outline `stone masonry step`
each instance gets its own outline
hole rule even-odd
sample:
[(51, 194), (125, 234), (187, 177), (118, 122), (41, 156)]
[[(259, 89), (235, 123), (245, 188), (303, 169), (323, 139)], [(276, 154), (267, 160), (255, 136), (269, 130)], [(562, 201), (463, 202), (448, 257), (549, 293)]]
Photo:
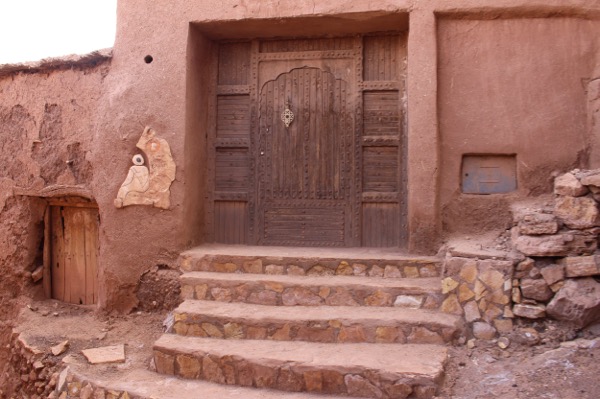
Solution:
[[(93, 371), (83, 367), (74, 367), (71, 363), (68, 374), (76, 380), (89, 382), (93, 385), (118, 394), (123, 391), (128, 393), (128, 397), (155, 399), (191, 399), (195, 398), (210, 399), (332, 399), (330, 395), (300, 392), (285, 392), (274, 390), (228, 385), (224, 385), (207, 381), (183, 379), (168, 375), (161, 374), (139, 367), (132, 367), (115, 371), (114, 365), (104, 366), (104, 372)], [(92, 396), (97, 399), (104, 396)], [(109, 396), (113, 398), (118, 396)]]
[(432, 398), (435, 394), (437, 386), (442, 380), (444, 367), (447, 357), (447, 348), (439, 345), (385, 344), (337, 344), (258, 340), (229, 340), (180, 336), (175, 334), (164, 334), (154, 344), (154, 360), (159, 373), (193, 379), (200, 379), (224, 384), (276, 389), (293, 392), (307, 391), (311, 392), (374, 398), (405, 398), (411, 395), (420, 398)]
[(193, 300), (185, 300), (174, 312), (174, 332), (180, 335), (232, 339), (260, 339), (333, 343), (365, 342), (382, 343), (442, 344), (457, 338), (462, 332), (462, 317), (429, 310), (392, 307), (308, 306), (299, 306), (289, 307)]
[(182, 295), (183, 299), (214, 300), (224, 302), (242, 302), (265, 305), (304, 306), (317, 306), (321, 305), (338, 306), (403, 306), (407, 304), (426, 309), (439, 309), (443, 299), (440, 278), (413, 278), (392, 279), (352, 276), (329, 276), (325, 277), (223, 273), (213, 272), (188, 272), (180, 277)]
[(441, 262), (439, 258), (401, 255), (395, 250), (386, 249), (348, 248), (338, 249), (326, 248), (255, 247), (214, 245), (198, 247), (182, 253), (179, 259), (179, 265), (183, 271), (202, 271), (228, 273), (239, 273), (285, 275), (305, 275), (314, 276), (325, 275), (366, 276), (392, 278), (436, 277), (441, 275)]

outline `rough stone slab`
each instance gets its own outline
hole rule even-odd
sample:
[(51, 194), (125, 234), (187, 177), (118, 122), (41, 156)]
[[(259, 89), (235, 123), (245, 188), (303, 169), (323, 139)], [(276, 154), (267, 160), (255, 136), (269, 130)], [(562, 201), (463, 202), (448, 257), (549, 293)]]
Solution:
[(119, 344), (121, 345), (116, 345), (82, 350), (82, 353), (87, 359), (91, 364), (114, 363), (120, 363), (125, 362), (125, 349), (123, 344)]
[[(206, 301), (189, 300), (182, 303), (174, 312), (176, 322), (175, 331), (184, 335), (197, 336), (204, 336), (205, 327), (212, 329), (217, 328), (216, 336), (222, 335), (226, 338), (263, 339), (272, 337), (266, 331), (274, 331), (279, 339), (306, 341), (317, 340), (321, 342), (343, 342), (345, 335), (354, 333), (361, 342), (403, 342), (409, 334), (422, 326), (447, 341), (463, 329), (461, 317), (434, 311), (392, 307), (302, 306), (288, 307)], [(280, 331), (298, 329), (299, 333), (291, 334), (287, 331), (285, 336), (277, 335)]]
[[(424, 256), (411, 256), (394, 249), (350, 248), (303, 248), (260, 246), (231, 246), (219, 244), (201, 246), (184, 252), (180, 255), (179, 264), (183, 271), (207, 271), (265, 273), (270, 273), (276, 268), (280, 268), (282, 274), (286, 274), (285, 269), (291, 265), (298, 266), (303, 270), (307, 270), (314, 266), (320, 265), (332, 271), (336, 274), (350, 274), (349, 270), (357, 266), (357, 272), (351, 271), (356, 275), (362, 267), (366, 269), (374, 265), (384, 268), (388, 266), (397, 267), (416, 267), (419, 272), (422, 267), (425, 272), (423, 277), (433, 277), (439, 275), (441, 268), (441, 261), (438, 257)], [(264, 269), (260, 271), (243, 266), (260, 260)], [(223, 266), (228, 264), (236, 268), (227, 271)], [(340, 264), (344, 264), (347, 270), (339, 270)]]
[(593, 278), (584, 278), (580, 279), (571, 279), (566, 281), (564, 286), (559, 290), (553, 300), (548, 304), (547, 309), (548, 315), (561, 320), (570, 321), (579, 327), (583, 327), (595, 321), (600, 319), (600, 283), (596, 282)]
[(577, 197), (584, 195), (589, 191), (579, 180), (576, 176), (571, 173), (566, 173), (555, 178), (554, 185), (554, 193), (558, 195)]
[(200, 380), (187, 380), (160, 374), (143, 369), (136, 368), (132, 370), (125, 370), (118, 373), (87, 374), (81, 371), (73, 371), (72, 374), (78, 375), (80, 379), (87, 380), (111, 390), (128, 392), (135, 397), (165, 399), (183, 399), (200, 397), (199, 392), (202, 399), (227, 399), (231, 398), (250, 399), (332, 399), (332, 395), (323, 395), (312, 393), (288, 392), (218, 384)]
[(592, 256), (587, 256), (569, 257), (562, 259), (561, 263), (565, 268), (565, 273), (566, 277), (583, 277), (592, 276), (600, 274), (600, 256), (596, 255)]
[(186, 337), (170, 334), (164, 334), (155, 342), (154, 351), (169, 356), (185, 355), (206, 359), (207, 355), (212, 359), (230, 359), (237, 363), (245, 363), (273, 369), (287, 365), (291, 365), (306, 372), (315, 371), (328, 371), (343, 374), (359, 374), (367, 372), (383, 376), (389, 380), (409, 380), (421, 384), (434, 383), (440, 381), (448, 354), (444, 346), (423, 344), (419, 345), (403, 344), (331, 344), (299, 342), (232, 340)]
[(516, 249), (527, 256), (541, 257), (552, 256), (566, 256), (589, 255), (595, 252), (598, 246), (597, 237), (593, 234), (588, 234), (572, 231), (553, 235), (531, 236), (521, 235), (512, 241)]
[[(271, 305), (295, 306), (299, 305), (314, 306), (324, 305), (341, 306), (392, 306), (397, 295), (422, 295), (436, 303), (438, 307), (441, 302), (441, 286), (439, 278), (412, 278), (393, 279), (353, 276), (304, 276), (220, 273), (216, 272), (188, 272), (179, 277), (182, 285), (182, 295), (184, 299), (205, 299), (226, 302), (244, 302)], [(433, 307), (423, 305), (429, 309)]]

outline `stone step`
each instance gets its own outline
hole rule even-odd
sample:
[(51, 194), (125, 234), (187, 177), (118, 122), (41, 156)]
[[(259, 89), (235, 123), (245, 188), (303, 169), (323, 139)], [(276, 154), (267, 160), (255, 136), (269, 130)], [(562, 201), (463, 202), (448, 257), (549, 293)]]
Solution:
[(228, 273), (270, 274), (277, 275), (327, 275), (364, 276), (396, 278), (440, 277), (441, 263), (440, 258), (432, 257), (407, 256), (390, 249), (344, 248), (340, 249), (330, 248), (251, 247), (214, 245), (198, 247), (182, 253), (179, 259), (180, 268), (184, 271), (202, 271)]
[(388, 344), (337, 344), (257, 340), (229, 340), (180, 336), (175, 334), (164, 334), (154, 344), (154, 360), (159, 373), (192, 379), (200, 379), (224, 384), (268, 388), (294, 392), (302, 391), (373, 398), (405, 398), (411, 394), (419, 398), (431, 398), (435, 395), (437, 384), (441, 383), (448, 348), (438, 345)]
[[(276, 390), (262, 389), (230, 385), (224, 385), (207, 381), (183, 379), (168, 375), (156, 373), (140, 367), (132, 367), (116, 370), (113, 365), (104, 366), (101, 373), (96, 369), (83, 366), (74, 367), (72, 363), (69, 367), (69, 375), (76, 380), (88, 382), (97, 387), (101, 387), (107, 391), (112, 391), (113, 397), (125, 398), (125, 396), (116, 396), (122, 392), (127, 392), (129, 398), (167, 399), (188, 399), (200, 397), (204, 399), (332, 399), (330, 395), (300, 392), (284, 392)], [(106, 396), (93, 396), (95, 398)]]
[(462, 317), (428, 310), (392, 307), (306, 306), (289, 307), (193, 300), (186, 300), (174, 312), (174, 332), (180, 335), (232, 339), (260, 339), (319, 342), (326, 343), (347, 342), (438, 344), (452, 341), (462, 333)]
[(430, 309), (439, 309), (443, 299), (440, 278), (414, 278), (392, 279), (351, 276), (329, 276), (325, 277), (226, 273), (210, 272), (190, 272), (180, 275), (182, 299), (214, 300), (224, 302), (243, 302), (256, 304), (292, 306), (296, 305), (311, 306), (327, 305), (332, 306), (395, 306), (411, 304), (415, 307)]

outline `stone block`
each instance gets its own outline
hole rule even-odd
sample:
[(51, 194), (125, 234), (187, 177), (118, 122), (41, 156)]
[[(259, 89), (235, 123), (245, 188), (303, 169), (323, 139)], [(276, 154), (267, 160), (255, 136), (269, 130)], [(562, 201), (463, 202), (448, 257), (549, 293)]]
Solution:
[(256, 259), (256, 260), (244, 262), (242, 266), (243, 270), (247, 273), (256, 274), (262, 274), (263, 272), (263, 267), (262, 260), (260, 259)]
[(585, 186), (589, 186), (600, 187), (600, 170), (593, 170), (595, 171), (590, 171), (586, 173), (582, 176), (580, 178), (580, 182)]
[(404, 266), (404, 271), (405, 277), (410, 278), (417, 278), (421, 275), (419, 275), (419, 270), (417, 267), (413, 266), (406, 266), (405, 268)]
[(321, 304), (322, 298), (308, 289), (303, 287), (286, 288), (282, 294), (282, 299), (283, 305), (288, 306), (300, 305), (307, 306), (315, 306)]
[(265, 274), (270, 275), (283, 275), (284, 273), (284, 266), (280, 265), (278, 265), (270, 264), (265, 267)]
[(479, 274), (479, 280), (481, 281), (488, 287), (492, 290), (496, 290), (502, 288), (504, 284), (504, 276), (500, 271), (489, 269), (484, 271)]
[(249, 303), (265, 305), (272, 305), (272, 306), (277, 304), (277, 293), (273, 291), (265, 290), (261, 290), (263, 291), (253, 292), (249, 294), (247, 301)]
[(367, 265), (355, 263), (352, 265), (353, 273), (354, 275), (359, 276), (366, 276), (367, 274), (368, 269)]
[(543, 302), (547, 301), (551, 299), (553, 295), (553, 293), (544, 279), (522, 279), (520, 284), (523, 297)]
[(384, 277), (387, 278), (402, 278), (402, 273), (397, 266), (387, 265), (386, 265), (384, 269)]
[(470, 261), (466, 262), (460, 271), (459, 275), (464, 281), (470, 284), (474, 283), (478, 273), (476, 261)]
[(512, 332), (514, 326), (513, 325), (513, 321), (510, 319), (495, 319), (494, 321), (494, 325), (497, 331), (502, 334), (507, 334), (511, 332)]
[(381, 290), (377, 290), (376, 292), (365, 298), (365, 304), (368, 306), (391, 306), (393, 298), (391, 294), (387, 292)]
[(289, 275), (302, 276), (306, 274), (306, 271), (302, 268), (296, 265), (290, 265), (287, 269), (287, 274)]
[(565, 232), (554, 235), (532, 236), (520, 236), (513, 242), (515, 249), (528, 256), (545, 257), (551, 256), (588, 255), (593, 253), (597, 248), (597, 237), (593, 235), (570, 232)]
[(566, 196), (579, 197), (587, 194), (588, 190), (580, 181), (576, 176), (571, 173), (566, 173), (555, 178), (554, 183), (554, 193), (558, 195)]
[(336, 288), (334, 293), (325, 297), (327, 298), (325, 302), (327, 305), (334, 306), (360, 306), (354, 299), (349, 291), (345, 289), (341, 288)]
[(282, 367), (279, 371), (275, 388), (279, 390), (291, 392), (298, 392), (302, 390), (304, 384), (302, 378), (297, 374), (293, 372), (289, 366), (285, 367)]
[(563, 196), (556, 199), (554, 214), (567, 226), (573, 229), (585, 229), (600, 225), (600, 213), (596, 201), (588, 197), (579, 197)]
[(358, 375), (347, 374), (344, 378), (344, 381), (346, 385), (348, 395), (369, 398), (379, 398), (383, 397), (383, 392), (379, 388), (374, 385), (367, 379)]
[(342, 261), (338, 266), (335, 273), (337, 275), (348, 275), (346, 276), (354, 275), (354, 271), (352, 267), (346, 261)]
[(455, 290), (459, 285), (459, 283), (451, 277), (448, 277), (442, 280), (442, 294), (446, 294)]
[(565, 270), (564, 265), (553, 264), (548, 266), (541, 268), (540, 270), (541, 274), (545, 282), (550, 286), (555, 283), (564, 279), (565, 275)]
[(407, 342), (413, 344), (443, 344), (444, 340), (438, 333), (431, 331), (424, 327), (414, 327), (411, 332), (407, 338)]
[(441, 309), (444, 313), (448, 313), (452, 314), (461, 315), (463, 314), (463, 310), (460, 304), (456, 295), (452, 294), (453, 295), (450, 295), (444, 300), (442, 304)]
[(419, 268), (419, 276), (422, 277), (426, 278), (431, 277), (438, 277), (439, 275), (438, 269), (437, 269), (435, 265), (431, 264), (427, 265), (424, 265)]
[(238, 266), (236, 264), (232, 263), (216, 263), (212, 266), (216, 272), (227, 273), (232, 273), (238, 270)]
[(412, 308), (416, 308), (414, 309), (420, 308), (423, 302), (423, 296), (407, 295), (399, 295), (394, 302), (394, 306), (399, 307)]
[(176, 374), (184, 378), (193, 379), (199, 378), (201, 374), (201, 369), (202, 363), (198, 358), (191, 356), (182, 354), (178, 354), (176, 358)]
[(467, 284), (463, 283), (459, 286), (458, 294), (458, 298), (460, 303), (462, 303), (471, 299), (475, 296), (475, 293), (471, 290)]
[(544, 318), (546, 315), (546, 306), (539, 304), (535, 305), (531, 304), (527, 304), (521, 303), (523, 304), (518, 304), (514, 305), (513, 310), (514, 315), (521, 317), (532, 319)]
[(303, 377), (305, 384), (307, 392), (323, 392), (323, 376), (321, 370), (313, 370), (311, 371), (306, 371), (303, 373)]
[(555, 234), (558, 230), (559, 226), (556, 217), (551, 214), (537, 212), (524, 215), (518, 223), (519, 233), (523, 235), (532, 235)]
[(362, 326), (356, 325), (357, 326), (342, 327), (338, 335), (338, 341), (344, 343), (361, 343), (366, 341), (365, 331)]
[(404, 339), (403, 335), (398, 328), (394, 327), (381, 326), (376, 328), (375, 341), (377, 343), (390, 343), (401, 342), (399, 340), (401, 337), (403, 342)]
[(480, 319), (481, 315), (477, 304), (475, 301), (471, 301), (466, 304), (465, 303), (464, 310), (465, 320), (470, 323)]
[(202, 360), (202, 374), (205, 380), (221, 384), (223, 384), (226, 382), (225, 377), (221, 368), (218, 363), (209, 356), (205, 356)]
[(381, 267), (377, 265), (373, 265), (371, 269), (368, 274), (371, 277), (383, 277), (384, 275), (384, 269)]
[(596, 255), (592, 256), (586, 256), (570, 257), (564, 258), (561, 262), (565, 269), (565, 273), (566, 277), (583, 277), (592, 276), (600, 274), (600, 256)]
[(490, 340), (495, 338), (497, 332), (495, 328), (489, 324), (484, 322), (474, 322), (473, 325), (473, 335), (478, 339)]
[(224, 337), (227, 339), (240, 339), (244, 338), (244, 333), (243, 328), (240, 324), (231, 322), (230, 323), (226, 323), (223, 327), (224, 333)]
[(309, 276), (332, 276), (336, 273), (332, 269), (321, 265), (316, 265), (314, 266), (308, 270), (306, 274)]
[(589, 324), (600, 319), (600, 283), (596, 282), (593, 278), (580, 278), (566, 281), (564, 286), (559, 290), (552, 301), (548, 304), (547, 309), (548, 315), (557, 319), (573, 322), (577, 327), (584, 327)]

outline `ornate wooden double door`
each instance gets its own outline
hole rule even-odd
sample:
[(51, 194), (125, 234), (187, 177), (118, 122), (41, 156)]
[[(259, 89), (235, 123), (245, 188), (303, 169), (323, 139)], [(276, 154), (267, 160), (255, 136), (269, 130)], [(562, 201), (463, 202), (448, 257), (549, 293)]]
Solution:
[(224, 43), (219, 46), (215, 125), (209, 153), (211, 195), (207, 220), (210, 241), (259, 245), (318, 246), (401, 246), (406, 234), (403, 147), (405, 124), (404, 113), (405, 37), (401, 34), (324, 39), (301, 39)]

